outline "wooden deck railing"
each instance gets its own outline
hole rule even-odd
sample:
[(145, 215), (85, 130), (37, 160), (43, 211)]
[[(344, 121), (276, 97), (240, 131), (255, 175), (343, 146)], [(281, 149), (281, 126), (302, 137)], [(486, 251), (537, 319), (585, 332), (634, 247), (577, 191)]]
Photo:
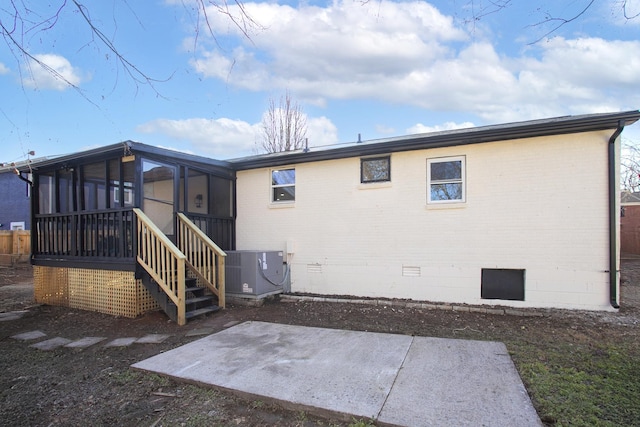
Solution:
[(137, 261), (149, 274), (172, 300), (177, 307), (178, 321), (179, 326), (186, 324), (185, 285), (186, 257), (165, 235), (140, 209), (134, 207), (133, 211), (136, 217), (138, 238), (137, 245)]
[(40, 255), (46, 257), (66, 258), (73, 257), (77, 258), (89, 257), (133, 259), (135, 255), (134, 239), (133, 214), (130, 208), (87, 212), (80, 212), (61, 214), (38, 214), (35, 218), (32, 233), (32, 251), (34, 255)]
[(189, 269), (195, 273), (202, 283), (218, 297), (218, 305), (223, 308), (225, 307), (225, 261), (226, 253), (221, 249), (199, 228), (182, 213), (178, 213), (178, 221), (177, 246), (186, 257), (186, 262)]
[(203, 231), (216, 245), (224, 250), (231, 250), (235, 249), (235, 227), (233, 218), (219, 217), (208, 214), (204, 214), (189, 212), (184, 214), (197, 228)]

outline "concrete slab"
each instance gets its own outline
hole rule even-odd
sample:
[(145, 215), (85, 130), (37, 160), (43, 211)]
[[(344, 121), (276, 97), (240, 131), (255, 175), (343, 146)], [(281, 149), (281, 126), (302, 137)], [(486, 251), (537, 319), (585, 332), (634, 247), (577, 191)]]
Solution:
[(138, 338), (136, 337), (125, 337), (123, 338), (118, 338), (111, 341), (109, 343), (105, 344), (105, 347), (123, 347), (128, 346), (134, 343)]
[(85, 337), (78, 340), (72, 342), (66, 345), (65, 346), (65, 347), (83, 349), (89, 347), (98, 343), (106, 339), (106, 337)]
[(504, 344), (497, 342), (492, 342), (415, 337), (391, 392), (379, 416), (378, 421), (405, 426), (436, 426), (440, 425), (509, 427), (541, 426), (540, 421)]
[(11, 337), (11, 338), (23, 341), (38, 339), (46, 336), (46, 334), (41, 331), (37, 330), (35, 331), (31, 331), (18, 334)]
[(435, 339), (397, 335), (303, 327), (259, 322), (246, 322), (137, 363), (132, 367), (177, 378), (232, 390), (241, 394), (273, 400), (287, 407), (350, 420), (354, 417), (370, 419), (401, 426), (440, 425), (542, 426), (503, 344), (472, 341)]
[(298, 409), (323, 409), (331, 413), (370, 418), (376, 418), (389, 392), (411, 342), (411, 337), (303, 327), (257, 322), (246, 322), (135, 364), (132, 367), (229, 389), (237, 390), (243, 393), (273, 399), (285, 405), (292, 404)]
[(164, 342), (171, 335), (159, 334), (149, 334), (136, 340), (135, 343), (144, 344), (158, 344)]
[(72, 341), (66, 338), (60, 337), (56, 337), (51, 339), (43, 341), (30, 345), (29, 347), (35, 348), (40, 350), (49, 351), (53, 350), (62, 346), (66, 345)]

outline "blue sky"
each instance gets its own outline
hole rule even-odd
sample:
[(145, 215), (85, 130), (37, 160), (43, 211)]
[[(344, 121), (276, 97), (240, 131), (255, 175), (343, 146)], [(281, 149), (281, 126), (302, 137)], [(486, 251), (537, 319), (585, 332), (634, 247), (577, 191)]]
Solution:
[[(278, 99), (287, 91), (307, 114), (309, 146), (354, 142), (360, 133), (363, 140), (440, 130), (558, 116), (640, 109), (640, 18), (624, 19), (621, 0), (597, 1), (582, 16), (547, 35), (557, 21), (539, 25), (547, 16), (569, 18), (583, 10), (589, 0), (508, 2), (506, 8), (491, 14), (491, 2), (478, 0), (440, 1), (277, 1), (242, 3), (252, 20), (244, 27), (249, 39), (229, 17), (211, 7), (206, 13), (216, 39), (212, 37), (190, 0), (87, 2), (90, 19), (130, 63), (154, 80), (152, 86), (129, 74), (113, 53), (93, 36), (73, 2), (67, 2), (54, 26), (33, 25), (53, 15), (63, 1), (30, 1), (33, 11), (11, 36), (20, 39), (28, 52), (76, 85), (76, 90), (29, 61), (4, 38), (0, 46), (0, 164), (24, 160), (32, 149), (37, 157), (72, 153), (129, 139), (149, 144), (221, 159), (254, 154), (262, 116), (272, 99)], [(5, 28), (13, 28), (12, 9), (0, 7), (0, 20)], [(625, 132), (626, 141), (640, 143), (640, 126), (631, 126)], [(640, 0), (626, 1), (627, 15), (640, 14)], [(235, 5), (228, 12), (238, 18)]]

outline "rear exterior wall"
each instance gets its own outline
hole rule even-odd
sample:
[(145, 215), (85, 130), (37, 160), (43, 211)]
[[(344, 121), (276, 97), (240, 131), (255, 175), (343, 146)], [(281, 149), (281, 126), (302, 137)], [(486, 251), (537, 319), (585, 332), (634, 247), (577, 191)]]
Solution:
[(2, 171), (0, 175), (0, 230), (11, 230), (11, 222), (24, 223), (24, 230), (30, 230), (30, 204), (29, 189), (27, 183), (19, 179), (17, 175), (10, 171)]
[[(597, 132), (487, 143), (421, 150), (391, 154), (391, 182), (360, 184), (360, 157), (290, 165), (296, 169), (295, 203), (270, 203), (271, 168), (263, 168), (237, 172), (237, 248), (248, 250), (276, 250), (285, 252), (291, 267), (292, 291), (317, 294), (408, 299), (437, 302), (582, 309), (609, 309), (607, 144), (612, 131)], [(466, 166), (466, 202), (446, 205), (427, 204), (427, 159), (464, 155)], [(525, 269), (525, 301), (481, 299), (481, 272), (483, 268)]]

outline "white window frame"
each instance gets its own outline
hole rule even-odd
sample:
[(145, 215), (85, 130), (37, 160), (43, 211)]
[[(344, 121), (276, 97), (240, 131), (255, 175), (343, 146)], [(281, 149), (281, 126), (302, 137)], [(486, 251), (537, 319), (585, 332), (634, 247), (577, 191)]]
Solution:
[[(275, 168), (270, 170), (270, 176), (269, 174), (270, 182), (270, 202), (273, 204), (291, 204), (295, 203), (296, 198), (295, 193), (296, 182), (295, 173), (296, 167), (285, 167), (283, 168)], [(273, 173), (280, 171), (286, 171), (289, 170), (294, 170), (294, 182), (291, 184), (273, 184)], [(274, 190), (278, 188), (285, 188), (288, 187), (294, 187), (294, 195), (293, 200), (274, 200)]]
[[(466, 156), (457, 156), (433, 158), (427, 159), (427, 204), (457, 204), (466, 202)], [(461, 161), (461, 177), (458, 179), (451, 179), (432, 181), (431, 176), (431, 166), (435, 163), (453, 162), (456, 161)], [(461, 183), (461, 199), (437, 200), (431, 200), (431, 186), (437, 184), (450, 184), (453, 183)]]
[[(124, 189), (124, 196), (125, 194), (124, 202), (126, 206), (131, 205), (133, 205), (133, 189), (126, 187)], [(114, 191), (113, 195), (114, 203), (119, 204), (120, 202), (120, 196), (119, 198), (120, 192), (119, 181), (114, 181)]]

